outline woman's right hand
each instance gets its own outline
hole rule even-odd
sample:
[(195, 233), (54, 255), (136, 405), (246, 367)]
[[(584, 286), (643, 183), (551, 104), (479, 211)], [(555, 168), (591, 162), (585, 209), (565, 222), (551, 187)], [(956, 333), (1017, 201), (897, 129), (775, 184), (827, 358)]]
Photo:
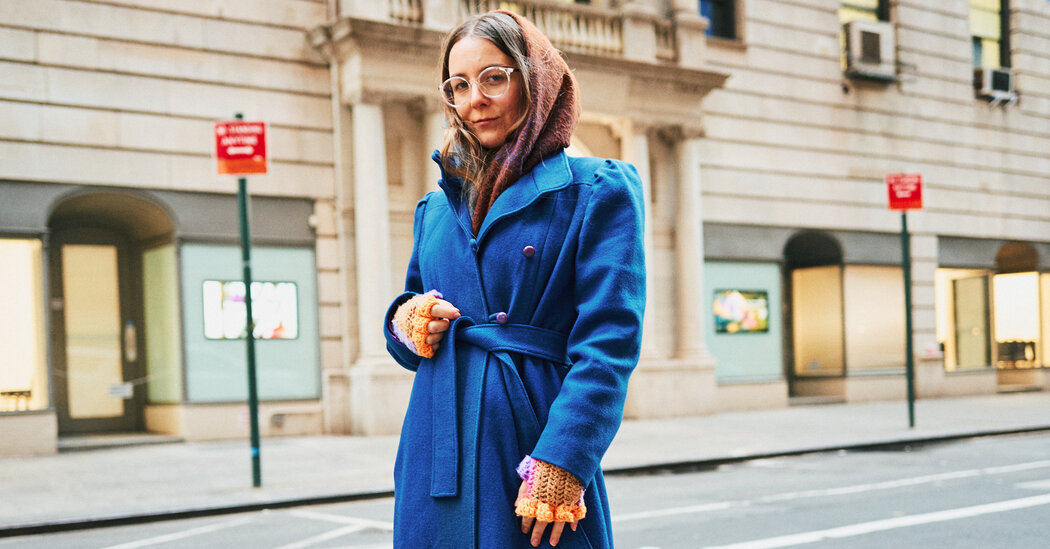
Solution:
[(452, 320), (459, 318), (460, 312), (457, 308), (447, 301), (438, 299), (431, 309), (431, 316), (435, 318), (427, 324), (427, 332), (426, 341), (432, 348), (435, 352), (439, 348), (440, 342), (449, 328)]

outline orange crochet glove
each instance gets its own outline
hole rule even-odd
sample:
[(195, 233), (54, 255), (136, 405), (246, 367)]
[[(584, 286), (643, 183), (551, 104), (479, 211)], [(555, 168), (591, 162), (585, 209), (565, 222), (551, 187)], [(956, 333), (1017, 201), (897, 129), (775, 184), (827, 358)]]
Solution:
[(430, 321), (434, 320), (431, 310), (438, 302), (439, 292), (432, 291), (424, 294), (416, 295), (399, 306), (391, 322), (392, 331), (399, 340), (417, 355), (431, 359), (434, 355), (434, 349), (426, 341), (429, 332), (427, 327)]
[(569, 472), (557, 466), (526, 456), (517, 469), (517, 473), (526, 483), (526, 493), (514, 503), (516, 515), (524, 517), (532, 517), (544, 522), (571, 522), (583, 519), (586, 514), (586, 508), (583, 501), (584, 489), (579, 480)]

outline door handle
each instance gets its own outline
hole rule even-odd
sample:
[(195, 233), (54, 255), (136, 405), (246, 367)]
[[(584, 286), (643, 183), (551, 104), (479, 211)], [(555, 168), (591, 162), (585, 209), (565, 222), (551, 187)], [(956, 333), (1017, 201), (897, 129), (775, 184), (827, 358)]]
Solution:
[(128, 362), (137, 362), (137, 330), (133, 321), (129, 320), (124, 323), (123, 338), (125, 360)]

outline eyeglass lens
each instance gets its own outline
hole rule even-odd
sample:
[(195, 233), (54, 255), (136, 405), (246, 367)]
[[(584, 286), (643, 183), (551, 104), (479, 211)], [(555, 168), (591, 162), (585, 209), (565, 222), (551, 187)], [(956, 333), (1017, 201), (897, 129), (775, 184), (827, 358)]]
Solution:
[[(495, 98), (503, 95), (509, 87), (510, 75), (510, 70), (503, 67), (489, 67), (482, 71), (478, 76), (475, 82), (482, 94), (490, 98)], [(471, 91), (471, 82), (465, 78), (457, 76), (445, 81), (442, 86), (442, 90), (445, 101), (454, 106), (462, 106), (470, 101)]]

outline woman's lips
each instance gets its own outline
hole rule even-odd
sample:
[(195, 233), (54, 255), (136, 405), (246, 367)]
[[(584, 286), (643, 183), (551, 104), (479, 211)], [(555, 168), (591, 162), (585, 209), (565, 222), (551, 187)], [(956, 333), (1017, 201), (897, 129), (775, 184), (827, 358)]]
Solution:
[(496, 121), (498, 118), (483, 118), (472, 123), (476, 126), (481, 127), (491, 124)]

